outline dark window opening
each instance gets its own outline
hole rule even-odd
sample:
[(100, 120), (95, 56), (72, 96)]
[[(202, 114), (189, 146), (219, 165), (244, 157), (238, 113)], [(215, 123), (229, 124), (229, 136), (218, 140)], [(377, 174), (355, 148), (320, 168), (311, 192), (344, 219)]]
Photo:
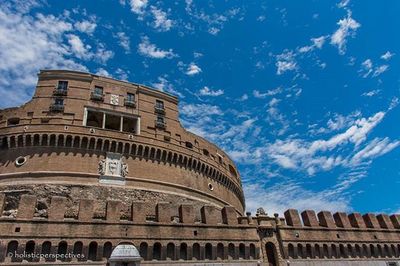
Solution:
[(127, 101), (132, 102), (136, 101), (135, 100), (135, 94), (129, 93), (127, 93)]
[(94, 94), (103, 96), (103, 87), (97, 86), (95, 86), (94, 90)]
[(18, 125), (20, 122), (20, 118), (14, 117), (16, 118), (9, 118), (7, 121), (7, 125), (9, 126)]
[(59, 90), (66, 91), (68, 88), (68, 81), (58, 81), (57, 90)]
[(188, 148), (193, 148), (193, 144), (190, 142), (185, 142), (185, 146)]
[(103, 124), (103, 113), (99, 112), (91, 111), (89, 110), (87, 113), (87, 120), (86, 125), (89, 126), (93, 127), (102, 128)]
[(132, 118), (124, 117), (123, 120), (123, 131), (126, 132), (130, 132), (135, 133), (136, 131), (137, 124), (137, 120)]
[(231, 165), (229, 165), (229, 169), (231, 173), (234, 177), (237, 177), (237, 173), (233, 166)]
[(209, 156), (209, 151), (207, 149), (203, 149), (203, 154), (207, 156)]
[(121, 128), (120, 126), (121, 120), (119, 116), (108, 114), (106, 114), (105, 125), (105, 129), (118, 130), (118, 132)]
[(64, 99), (62, 98), (55, 98), (54, 103), (56, 105), (60, 105), (60, 106), (64, 105)]
[(164, 109), (164, 102), (159, 100), (156, 100), (156, 106), (154, 106), (158, 109)]

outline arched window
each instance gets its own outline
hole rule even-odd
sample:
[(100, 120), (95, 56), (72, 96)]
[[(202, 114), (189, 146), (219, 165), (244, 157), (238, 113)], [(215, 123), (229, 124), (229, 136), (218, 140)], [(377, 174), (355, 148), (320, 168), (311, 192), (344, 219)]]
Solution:
[(383, 253), (382, 246), (378, 244), (377, 247), (377, 256), (380, 257), (384, 257)]
[(231, 260), (236, 258), (235, 253), (235, 247), (233, 243), (230, 243), (228, 246), (228, 259), (230, 259)]
[(384, 256), (388, 257), (392, 257), (392, 254), (390, 249), (388, 245), (385, 244), (384, 247)]
[(256, 250), (255, 245), (251, 243), (249, 247), (250, 260), (251, 259), (256, 259)]
[(103, 249), (103, 258), (107, 258), (107, 259), (111, 256), (112, 250), (112, 243), (110, 242), (106, 242), (105, 244), (104, 242)]
[(181, 243), (179, 253), (179, 259), (181, 260), (185, 260), (189, 259), (187, 257), (187, 244), (185, 243)]
[(297, 253), (299, 258), (304, 258), (304, 255), (303, 248), (302, 244), (298, 244), (297, 247)]
[(374, 245), (370, 244), (370, 251), (371, 257), (377, 257), (377, 253), (375, 249)]
[(139, 250), (140, 248), (140, 253), (141, 257), (145, 260), (148, 260), (148, 244), (146, 242), (142, 242), (140, 245)]
[(198, 243), (194, 243), (192, 249), (192, 255), (194, 259), (199, 260), (200, 260), (200, 245)]
[(96, 261), (97, 259), (97, 252), (98, 246), (97, 242), (90, 242), (89, 246), (89, 250), (88, 259), (92, 261)]
[[(14, 240), (15, 241), (10, 241), (7, 246), (7, 252), (6, 254), (12, 253), (13, 254), (17, 253), (18, 247), (18, 242)], [(16, 257), (14, 255), (11, 259), (12, 261), (16, 261)]]
[(348, 244), (347, 247), (348, 257), (353, 257), (354, 256), (353, 252), (353, 248), (351, 244)]
[(329, 249), (327, 244), (324, 244), (323, 246), (323, 250), (322, 257), (329, 258), (330, 258), (329, 253)]
[(157, 244), (156, 242), (153, 246), (153, 259), (156, 260), (161, 260), (161, 244), (157, 242)]
[(343, 244), (340, 244), (339, 247), (339, 257), (344, 258), (348, 257), (347, 256), (345, 248)]
[(46, 241), (44, 242), (43, 243), (41, 249), (41, 254), (48, 255), (46, 254), (51, 254), (51, 243), (52, 242)]
[(357, 243), (355, 246), (355, 256), (361, 258), (362, 257), (361, 252), (361, 248)]
[(175, 260), (175, 245), (172, 243), (168, 243), (167, 246), (167, 259), (171, 260)]
[(73, 252), (74, 255), (82, 255), (83, 253), (83, 243), (80, 241), (78, 241), (74, 243)]
[(331, 250), (332, 258), (338, 258), (337, 248), (336, 245), (332, 244), (331, 246)]
[(314, 257), (319, 258), (321, 258), (320, 249), (320, 247), (317, 243), (314, 247)]
[(242, 243), (240, 243), (239, 246), (239, 259), (245, 259), (245, 245)]
[[(68, 246), (66, 242), (65, 241), (61, 241), (58, 245), (57, 251), (57, 255), (66, 255), (67, 253)], [(64, 259), (66, 258), (61, 256), (60, 259), (62, 261), (66, 260)]]
[(222, 243), (218, 243), (217, 246), (217, 260), (224, 260), (224, 245)]
[(265, 245), (267, 260), (270, 266), (276, 266), (277, 264), (276, 255), (276, 249), (274, 244), (270, 242), (269, 242)]
[(310, 244), (306, 244), (306, 258), (313, 258), (312, 250), (312, 246)]
[(392, 244), (391, 247), (391, 252), (392, 256), (397, 257), (398, 257), (397, 251), (395, 245)]
[(31, 240), (32, 241), (29, 241), (27, 242), (25, 247), (25, 251), (27, 254), (34, 253), (35, 251), (35, 242)]
[(209, 243), (208, 242), (205, 246), (205, 259), (207, 260), (211, 260), (213, 259), (212, 252), (212, 245)]
[(368, 246), (365, 244), (363, 244), (362, 247), (362, 256), (364, 257), (368, 257), (366, 258), (370, 257), (370, 252)]
[(288, 257), (291, 258), (296, 258), (295, 255), (294, 251), (294, 247), (293, 244), (288, 244)]

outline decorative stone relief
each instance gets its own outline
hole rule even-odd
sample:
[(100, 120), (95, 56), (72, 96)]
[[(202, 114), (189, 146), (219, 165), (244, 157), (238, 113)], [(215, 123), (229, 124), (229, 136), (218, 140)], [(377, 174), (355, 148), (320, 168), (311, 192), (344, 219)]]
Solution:
[(110, 100), (110, 104), (115, 105), (119, 105), (119, 95), (117, 95), (111, 94)]
[(116, 184), (125, 185), (125, 178), (128, 173), (128, 166), (123, 160), (121, 154), (108, 152), (106, 155), (106, 158), (99, 161), (98, 170), (100, 177), (99, 182), (102, 183), (112, 184)]

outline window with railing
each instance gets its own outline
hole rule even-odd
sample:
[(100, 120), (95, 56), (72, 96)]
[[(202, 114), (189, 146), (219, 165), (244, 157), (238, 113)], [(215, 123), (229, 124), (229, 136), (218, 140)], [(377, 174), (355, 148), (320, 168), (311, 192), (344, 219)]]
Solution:
[(104, 87), (96, 86), (95, 85), (94, 89), (91, 94), (91, 99), (93, 100), (97, 100), (102, 101), (104, 99), (103, 88)]
[(162, 128), (162, 129), (166, 128), (165, 118), (162, 116), (157, 116), (156, 121), (155, 120), (156, 125), (154, 125), (158, 128)]
[(53, 92), (54, 95), (62, 96), (67, 95), (68, 85), (68, 81), (58, 81), (58, 83)]
[(156, 100), (155, 109), (156, 112), (160, 114), (164, 114), (165, 113), (164, 102), (160, 100)]
[(56, 98), (55, 97), (54, 102), (50, 107), (50, 110), (56, 112), (60, 112), (64, 110), (64, 99), (62, 98)]
[(127, 95), (125, 99), (125, 106), (134, 107), (136, 107), (135, 96), (135, 94), (131, 93), (127, 93)]

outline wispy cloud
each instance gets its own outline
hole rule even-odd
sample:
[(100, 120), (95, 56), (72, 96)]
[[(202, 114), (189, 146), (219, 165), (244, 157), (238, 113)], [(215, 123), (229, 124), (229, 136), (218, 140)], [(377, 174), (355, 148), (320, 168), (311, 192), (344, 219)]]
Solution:
[(118, 42), (121, 47), (125, 50), (125, 53), (130, 53), (130, 41), (129, 37), (124, 33), (126, 32), (117, 32), (116, 34), (116, 38), (117, 36), (119, 42)]
[(204, 87), (203, 88), (199, 90), (199, 95), (204, 96), (213, 96), (211, 97), (219, 96), (225, 93), (224, 92), (224, 91), (220, 89), (216, 90), (213, 90), (206, 86)]
[(279, 75), (283, 74), (288, 71), (292, 71), (297, 69), (297, 63), (295, 59), (295, 54), (291, 51), (287, 51), (283, 53), (276, 56), (276, 60), (277, 74)]
[(160, 31), (168, 31), (172, 28), (173, 24), (173, 21), (167, 17), (167, 13), (158, 8), (154, 6), (152, 6), (151, 9), (151, 13), (153, 14), (154, 20), (153, 24), (152, 24), (154, 28)]
[(388, 51), (382, 55), (381, 58), (381, 59), (385, 60), (389, 60), (396, 54), (389, 52), (391, 51)]
[(199, 66), (194, 63), (190, 63), (190, 65), (188, 67), (186, 71), (186, 75), (192, 76), (200, 73), (201, 71), (202, 73), (202, 69)]
[(86, 20), (82, 20), (84, 21), (77, 22), (74, 24), (75, 28), (81, 32), (83, 32), (87, 34), (92, 34), (95, 30), (97, 26), (97, 24), (95, 22)]
[(168, 76), (166, 75), (158, 77), (157, 81), (150, 84), (155, 88), (158, 89), (158, 90), (167, 92), (171, 94), (179, 96), (180, 98), (184, 98), (184, 95), (175, 88), (171, 82), (167, 79), (168, 77)]
[(143, 37), (142, 37), (141, 43), (138, 46), (138, 52), (142, 55), (146, 57), (157, 59), (169, 58), (168, 59), (178, 56), (171, 50), (173, 49), (163, 50), (159, 48), (154, 44), (152, 44), (147, 36)]
[(337, 46), (338, 49), (340, 54), (344, 54), (346, 50), (347, 39), (350, 37), (354, 37), (358, 28), (362, 25), (359, 23), (351, 17), (351, 13), (352, 12), (348, 11), (347, 17), (342, 19), (337, 23), (339, 27), (331, 36), (331, 44), (335, 46)]
[(378, 88), (377, 90), (373, 90), (363, 93), (362, 96), (371, 97), (372, 97), (379, 94), (380, 92), (380, 91)]

